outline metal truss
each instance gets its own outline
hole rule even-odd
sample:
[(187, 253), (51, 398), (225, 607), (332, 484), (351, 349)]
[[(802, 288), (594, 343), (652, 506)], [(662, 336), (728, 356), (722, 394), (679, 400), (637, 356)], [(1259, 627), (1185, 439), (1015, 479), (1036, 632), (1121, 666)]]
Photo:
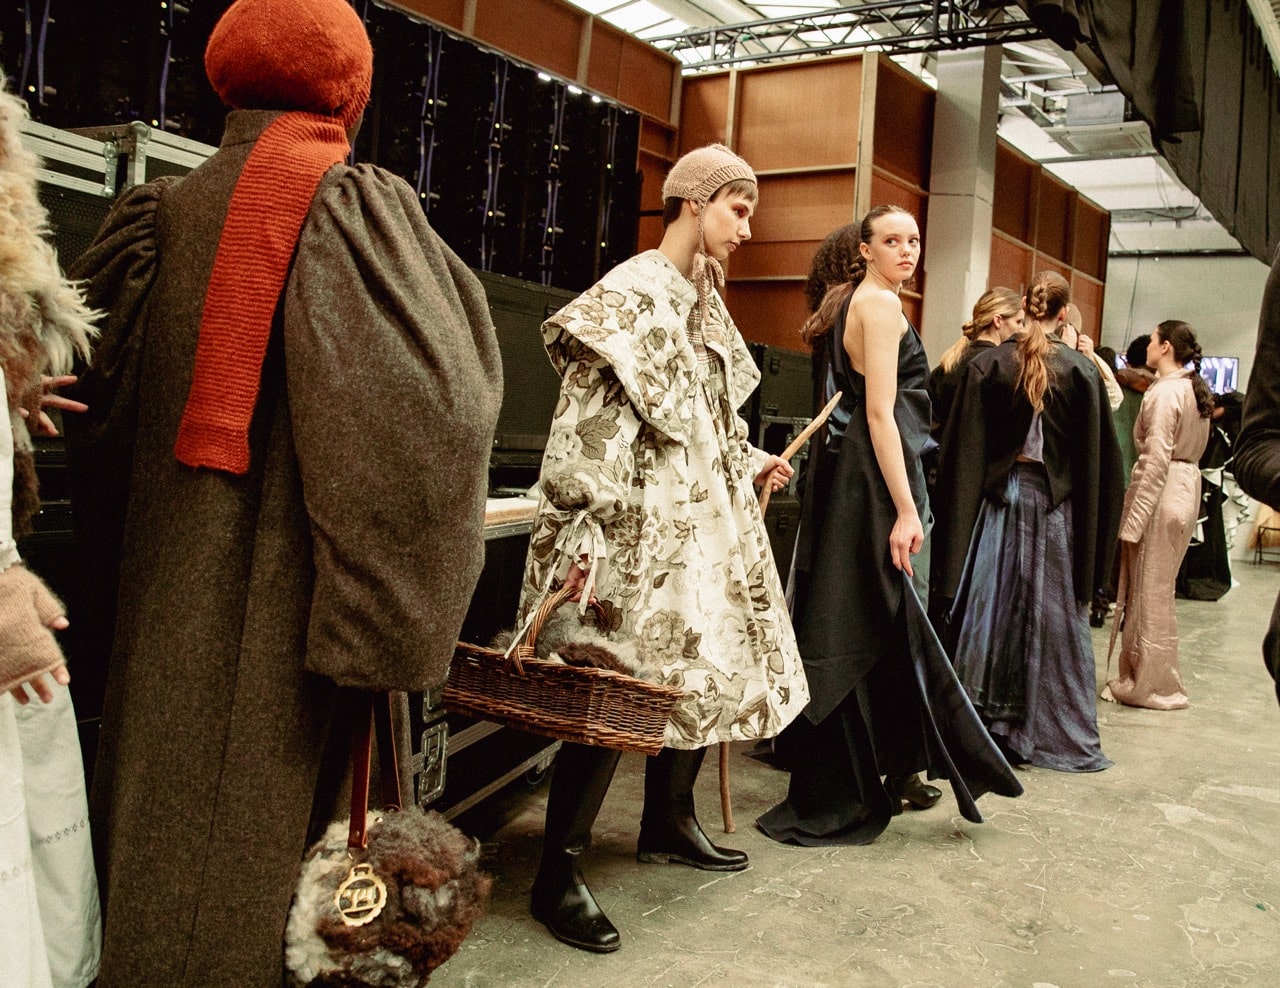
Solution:
[(682, 33), (648, 40), (681, 60), (687, 68), (708, 68), (859, 50), (875, 50), (891, 54), (908, 54), (996, 45), (1044, 38), (1043, 33), (1028, 19), (1006, 19), (1009, 8), (983, 0), (956, 0), (927, 2), (900, 0), (876, 0), (802, 15), (692, 29)]

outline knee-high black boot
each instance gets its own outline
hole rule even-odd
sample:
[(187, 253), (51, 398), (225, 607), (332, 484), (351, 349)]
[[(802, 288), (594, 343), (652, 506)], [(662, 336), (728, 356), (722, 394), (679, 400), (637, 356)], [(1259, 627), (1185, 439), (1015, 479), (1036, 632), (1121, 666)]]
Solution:
[(693, 786), (706, 753), (706, 748), (691, 750), (664, 748), (658, 755), (650, 757), (646, 766), (644, 806), (637, 851), (638, 860), (645, 862), (675, 862), (710, 871), (739, 871), (749, 866), (745, 852), (718, 847), (713, 844), (699, 825), (694, 812)]
[(620, 751), (565, 742), (557, 755), (548, 801), (541, 862), (531, 893), (531, 912), (558, 940), (581, 949), (602, 953), (615, 951), (620, 945), (620, 934), (596, 903), (581, 873), (580, 858), (591, 844), (591, 830), (619, 760)]

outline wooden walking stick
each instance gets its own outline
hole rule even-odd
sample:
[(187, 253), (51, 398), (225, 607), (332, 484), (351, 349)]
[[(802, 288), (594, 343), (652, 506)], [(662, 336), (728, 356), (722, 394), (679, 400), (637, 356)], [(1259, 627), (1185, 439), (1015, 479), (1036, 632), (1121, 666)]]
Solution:
[[(842, 396), (842, 391), (838, 391), (816, 417), (808, 423), (795, 439), (789, 444), (781, 455), (781, 459), (788, 462), (805, 443), (825, 422), (838, 404)], [(766, 480), (760, 491), (759, 499), (761, 515), (763, 516), (767, 508), (771, 492), (771, 484)]]
[[(719, 770), (721, 803), (724, 832), (731, 834), (736, 831), (736, 825), (733, 819), (729, 773), (729, 759), (730, 747), (729, 742), (723, 741), (719, 743)], [(781, 459), (788, 462), (826, 421), (839, 403), (842, 397), (842, 392), (838, 391), (815, 418), (811, 420), (781, 454)], [(767, 508), (772, 486), (767, 477), (759, 495), (760, 510), (762, 519)]]

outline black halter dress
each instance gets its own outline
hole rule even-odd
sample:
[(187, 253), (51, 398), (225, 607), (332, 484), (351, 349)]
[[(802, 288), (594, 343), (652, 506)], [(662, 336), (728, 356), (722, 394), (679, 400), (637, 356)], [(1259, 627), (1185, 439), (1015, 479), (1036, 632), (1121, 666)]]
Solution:
[[(809, 464), (795, 566), (793, 620), (812, 696), (808, 708), (777, 740), (778, 755), (792, 770), (787, 799), (757, 819), (758, 828), (775, 840), (805, 845), (870, 843), (886, 828), (895, 807), (880, 778), (927, 770), (930, 778), (948, 778), (965, 819), (982, 822), (974, 799), (987, 792), (1016, 797), (1024, 790), (969, 702), (932, 627), (912, 579), (892, 565), (888, 537), (898, 515), (874, 453), (866, 417), (866, 379), (851, 367), (838, 332), (828, 334), (831, 390), (843, 391), (843, 397), (826, 430), (815, 438)], [(931, 407), (925, 386), (930, 366), (914, 326), (900, 337), (895, 415), (913, 496), (922, 520), (929, 516), (922, 457), (930, 443)], [(834, 325), (843, 326), (848, 302)]]

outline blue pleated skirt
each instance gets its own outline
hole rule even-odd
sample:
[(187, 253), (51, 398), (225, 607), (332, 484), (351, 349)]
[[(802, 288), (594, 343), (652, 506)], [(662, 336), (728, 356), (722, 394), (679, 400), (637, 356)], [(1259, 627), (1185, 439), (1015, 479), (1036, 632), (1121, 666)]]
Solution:
[(951, 628), (957, 628), (953, 659), (957, 674), (978, 713), (1011, 759), (1059, 771), (1085, 772), (1103, 770), (1113, 764), (1102, 752), (1097, 724), (1095, 659), (1088, 624), (1088, 605), (1075, 600), (1072, 578), (1072, 516), (1070, 499), (1052, 509), (1047, 477), (1041, 464), (1018, 463), (1009, 475), (1003, 503), (987, 498), (977, 521), (951, 617)]

